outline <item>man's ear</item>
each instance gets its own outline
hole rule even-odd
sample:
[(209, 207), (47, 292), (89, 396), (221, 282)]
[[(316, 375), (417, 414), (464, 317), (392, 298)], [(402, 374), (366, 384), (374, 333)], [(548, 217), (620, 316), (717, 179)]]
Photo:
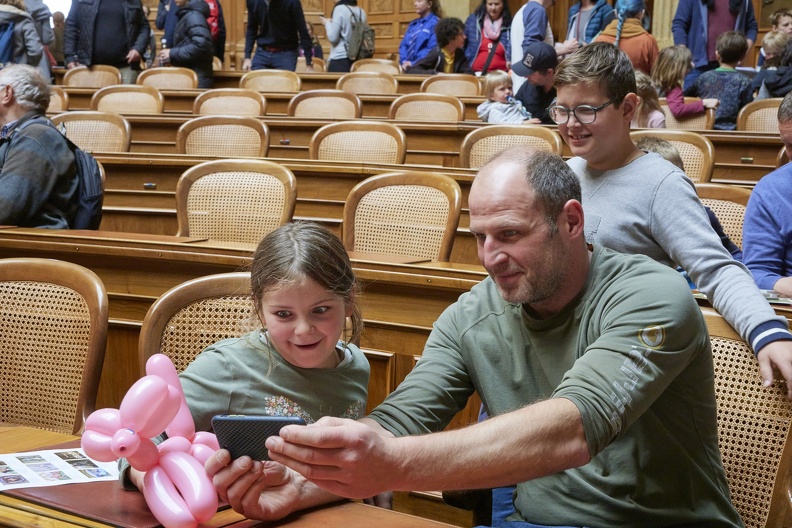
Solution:
[(562, 221), (559, 227), (567, 232), (571, 238), (583, 237), (584, 220), (584, 214), (582, 206), (580, 202), (576, 200), (568, 200), (563, 208), (561, 215)]

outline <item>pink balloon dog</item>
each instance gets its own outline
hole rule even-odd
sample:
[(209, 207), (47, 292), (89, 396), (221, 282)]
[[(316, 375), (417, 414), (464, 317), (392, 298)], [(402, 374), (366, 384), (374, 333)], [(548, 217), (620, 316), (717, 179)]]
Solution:
[[(209, 520), (217, 511), (218, 499), (213, 483), (204, 470), (204, 463), (219, 447), (214, 433), (196, 432), (175, 368), (168, 356), (157, 354), (149, 359), (146, 365), (147, 374), (135, 383), (127, 393), (118, 409), (105, 408), (96, 411), (87, 418), (81, 444), (90, 458), (107, 462), (126, 457), (132, 468), (146, 472), (142, 491), (152, 513), (165, 528), (195, 528), (198, 524)], [(167, 432), (168, 439), (158, 446), (150, 439)]]

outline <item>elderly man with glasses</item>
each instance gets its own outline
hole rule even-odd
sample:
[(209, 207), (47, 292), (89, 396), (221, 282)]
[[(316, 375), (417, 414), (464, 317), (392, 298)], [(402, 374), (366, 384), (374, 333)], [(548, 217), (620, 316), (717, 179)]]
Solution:
[(643, 152), (634, 145), (630, 137), (630, 125), (637, 106), (636, 86), (633, 68), (627, 55), (608, 43), (592, 43), (563, 61), (556, 71), (557, 104), (549, 108), (549, 113), (574, 156), (568, 163), (580, 179), (586, 220), (586, 241), (619, 251), (646, 255), (664, 264), (682, 266), (713, 305), (754, 349), (766, 387), (772, 383), (775, 367), (787, 381), (788, 396), (792, 397), (792, 337), (785, 318), (777, 316), (755, 284), (745, 266), (731, 257), (714, 231), (690, 181), (678, 168), (657, 154)]

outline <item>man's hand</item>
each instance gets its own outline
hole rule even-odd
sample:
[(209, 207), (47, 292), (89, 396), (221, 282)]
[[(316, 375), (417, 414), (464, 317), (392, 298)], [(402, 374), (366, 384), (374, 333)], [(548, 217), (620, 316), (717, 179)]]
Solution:
[(784, 277), (778, 280), (777, 280), (773, 287), (775, 291), (783, 295), (792, 297), (792, 277)]
[(404, 473), (399, 466), (409, 462), (398, 456), (394, 439), (383, 436), (366, 423), (333, 417), (325, 417), (310, 426), (286, 426), (280, 432), (280, 436), (269, 437), (266, 442), (271, 458), (293, 469), (318, 486), (334, 494), (345, 497), (363, 499), (391, 489), (397, 489), (394, 479)]
[(556, 43), (555, 46), (556, 54), (560, 57), (574, 52), (578, 50), (580, 46), (576, 38), (572, 38), (567, 40), (562, 43)]
[(171, 49), (167, 48), (160, 51), (159, 58), (161, 64), (169, 64), (170, 62), (170, 57), (169, 59)]
[(335, 501), (339, 499), (314, 488), (299, 475), (278, 463), (266, 461), (254, 461), (245, 456), (232, 461), (227, 450), (221, 449), (207, 460), (205, 468), (222, 500), (228, 502), (234, 510), (248, 518), (260, 520), (278, 520), (295, 511)]
[(140, 53), (136, 50), (134, 49), (130, 49), (126, 57), (127, 63), (130, 64), (138, 62), (140, 62), (141, 58), (141, 57)]
[(242, 70), (247, 71), (248, 71), (252, 68), (251, 67), (252, 62), (250, 58), (245, 58), (243, 61), (242, 66)]
[(769, 343), (760, 350), (757, 355), (758, 362), (764, 385), (768, 387), (773, 384), (774, 376), (774, 369), (778, 370), (786, 381), (788, 398), (792, 400), (792, 341), (786, 340), (780, 340)]

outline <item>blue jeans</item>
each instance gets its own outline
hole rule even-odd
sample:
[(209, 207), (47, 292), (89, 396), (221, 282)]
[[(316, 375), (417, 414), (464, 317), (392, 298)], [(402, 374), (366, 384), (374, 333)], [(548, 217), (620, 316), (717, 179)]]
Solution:
[(270, 69), (275, 69), (295, 71), (298, 55), (298, 50), (269, 51), (258, 46), (251, 60), (251, 70)]

